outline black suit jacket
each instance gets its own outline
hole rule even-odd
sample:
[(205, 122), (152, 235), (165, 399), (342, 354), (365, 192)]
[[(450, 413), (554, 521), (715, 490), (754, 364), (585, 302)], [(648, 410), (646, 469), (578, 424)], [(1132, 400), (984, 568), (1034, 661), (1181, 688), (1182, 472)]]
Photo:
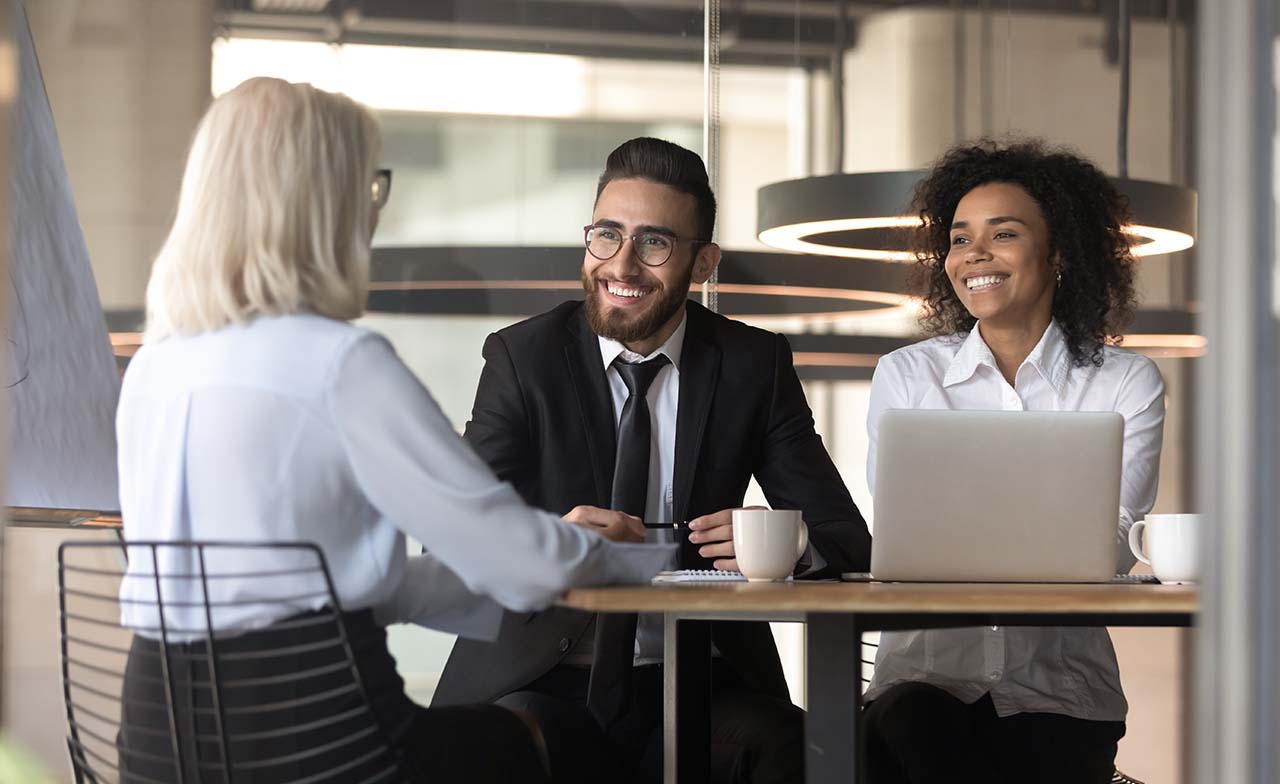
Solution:
[[(865, 523), (817, 434), (785, 337), (725, 318), (690, 301), (681, 361), (673, 481), (674, 520), (686, 520), (740, 505), (753, 474), (773, 508), (801, 509), (809, 529), (810, 541), (827, 565), (809, 578), (869, 569), (871, 540)], [(587, 324), (580, 302), (567, 302), (553, 310), (490, 335), (483, 348), (485, 363), (465, 438), (501, 479), (511, 482), (528, 503), (562, 515), (578, 505), (609, 507), (616, 447), (615, 414), (597, 338)], [(488, 702), (527, 685), (559, 663), (587, 629), (593, 616), (587, 613), (555, 607), (539, 613), (507, 613), (497, 642), (457, 641), (432, 702), (436, 705)], [(786, 699), (787, 689), (771, 633), (765, 623), (714, 623), (711, 637), (726, 661), (751, 688)], [(682, 566), (707, 569), (687, 547)]]

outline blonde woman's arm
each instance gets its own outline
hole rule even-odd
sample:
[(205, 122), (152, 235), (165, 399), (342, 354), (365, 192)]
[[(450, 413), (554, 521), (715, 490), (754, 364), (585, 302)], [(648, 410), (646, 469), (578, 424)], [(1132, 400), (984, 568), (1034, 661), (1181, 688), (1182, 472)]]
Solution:
[(545, 608), (569, 587), (621, 583), (643, 583), (673, 562), (674, 546), (614, 543), (548, 513), (528, 507), (510, 485), (497, 480), (487, 466), (455, 432), (432, 397), (401, 362), (385, 339), (368, 333), (350, 345), (335, 368), (328, 401), (329, 412), (365, 497), (386, 517), (419, 541), (473, 593), (486, 594), (510, 610), (525, 611)]

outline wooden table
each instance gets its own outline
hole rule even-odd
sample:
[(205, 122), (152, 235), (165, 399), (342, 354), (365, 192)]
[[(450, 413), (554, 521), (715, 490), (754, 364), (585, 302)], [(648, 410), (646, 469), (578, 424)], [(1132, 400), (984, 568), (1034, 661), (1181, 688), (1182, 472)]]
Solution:
[(710, 620), (800, 621), (806, 623), (807, 713), (805, 725), (807, 783), (845, 784), (859, 780), (863, 761), (857, 743), (861, 701), (861, 633), (871, 631), (996, 625), (1015, 626), (1190, 626), (1199, 605), (1195, 587), (1127, 584), (942, 584), (793, 582), (756, 584), (732, 583), (574, 589), (559, 602), (566, 607), (597, 612), (663, 612), (665, 620), (664, 679), (664, 782), (702, 782), (708, 780), (710, 711)]
[(10, 527), (20, 527), (74, 529), (122, 529), (122, 520), (119, 513), (94, 510), (17, 507), (7, 507), (5, 517)]

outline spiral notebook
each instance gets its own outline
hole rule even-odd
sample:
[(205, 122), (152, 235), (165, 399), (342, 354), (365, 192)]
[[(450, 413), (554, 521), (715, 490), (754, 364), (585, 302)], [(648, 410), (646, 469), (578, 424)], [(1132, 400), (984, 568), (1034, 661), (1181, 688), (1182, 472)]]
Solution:
[(687, 570), (667, 571), (661, 572), (652, 579), (652, 583), (656, 584), (671, 583), (699, 583), (742, 582), (747, 580), (739, 571), (715, 570)]

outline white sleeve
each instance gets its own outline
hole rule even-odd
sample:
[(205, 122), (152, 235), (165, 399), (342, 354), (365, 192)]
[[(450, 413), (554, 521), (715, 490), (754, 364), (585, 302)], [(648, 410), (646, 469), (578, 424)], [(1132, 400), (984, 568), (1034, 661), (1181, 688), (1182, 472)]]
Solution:
[(399, 585), (387, 603), (374, 608), (376, 620), (381, 627), (397, 623), (410, 623), (476, 640), (492, 641), (497, 638), (503, 615), (503, 607), (487, 596), (473, 593), (456, 573), (428, 552), (408, 559)]
[(1157, 492), (1163, 434), (1164, 408), (1164, 382), (1155, 363), (1144, 357), (1138, 357), (1122, 380), (1117, 396), (1117, 410), (1125, 419), (1119, 522), (1117, 533), (1117, 573), (1127, 573), (1136, 561), (1128, 545), (1128, 533), (1134, 522), (1145, 517), (1154, 504)]
[(369, 501), (393, 524), (418, 540), (472, 592), (488, 595), (504, 606), (519, 612), (545, 608), (569, 587), (622, 583), (644, 583), (674, 559), (674, 546), (613, 543), (551, 514), (528, 507), (510, 485), (499, 481), (451, 426), (432, 397), (403, 364), (385, 339), (370, 333), (351, 344), (336, 369), (327, 405), (356, 478)]
[(880, 416), (887, 410), (908, 408), (905, 380), (893, 354), (880, 357), (873, 375), (868, 407), (867, 428), (868, 437), (867, 472), (867, 485), (870, 494), (874, 497), (879, 423)]

